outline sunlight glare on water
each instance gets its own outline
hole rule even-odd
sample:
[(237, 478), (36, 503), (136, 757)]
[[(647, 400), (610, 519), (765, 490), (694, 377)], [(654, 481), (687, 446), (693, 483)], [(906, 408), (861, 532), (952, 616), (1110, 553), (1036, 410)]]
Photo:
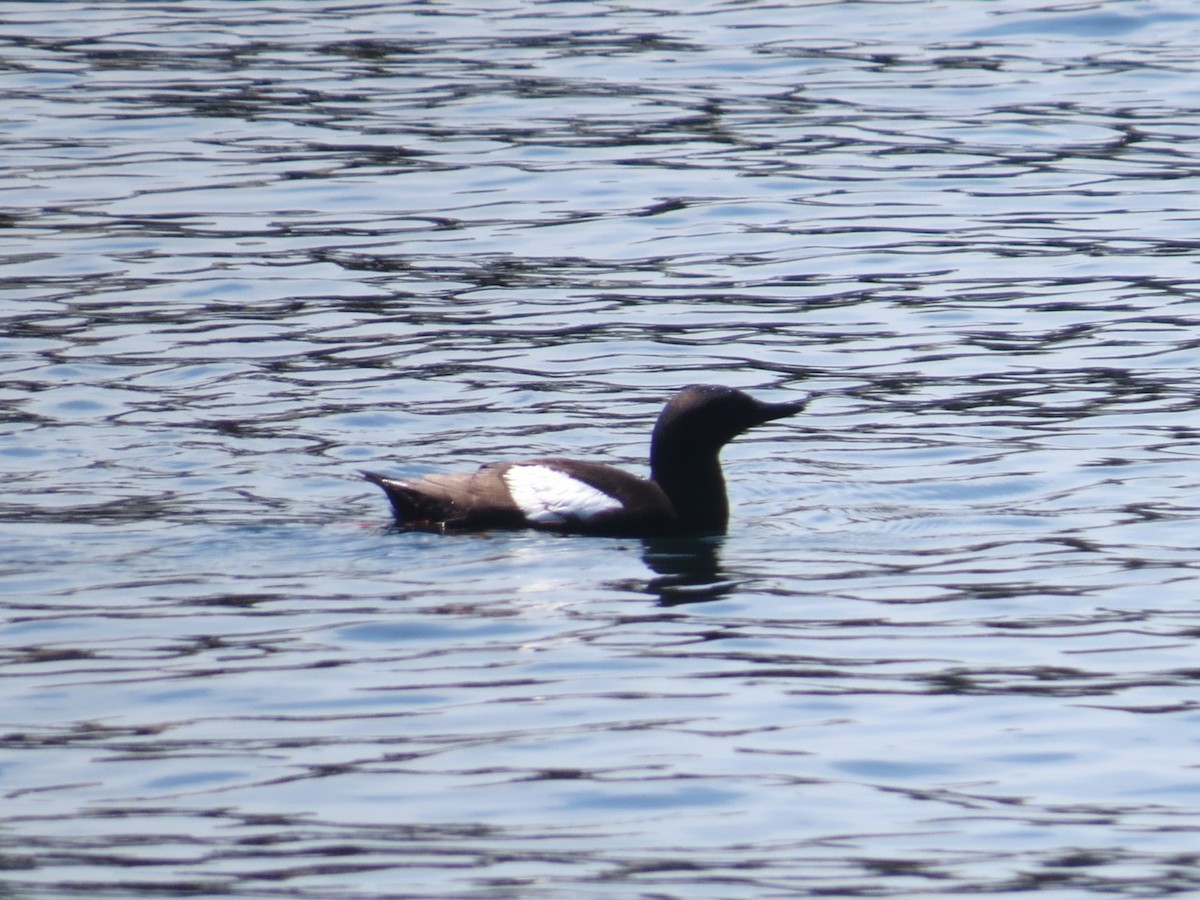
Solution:
[[(1055, 896), (1164, 896), (1200, 888), (1197, 665), (1198, 309), (1195, 90), (1200, 16), (1184, 2), (931, 1), (764, 4), (247, 4), (7, 3), (0, 29), (0, 369), (0, 673), (5, 677), (0, 739), (0, 887), (12, 896), (467, 897)], [(568, 454), (645, 472), (650, 427), (667, 396), (687, 383), (727, 383), (770, 401), (812, 397), (806, 412), (742, 436), (723, 453), (733, 516), (725, 538), (645, 541), (531, 533), (405, 534), (359, 468), (412, 476), (510, 458)]]

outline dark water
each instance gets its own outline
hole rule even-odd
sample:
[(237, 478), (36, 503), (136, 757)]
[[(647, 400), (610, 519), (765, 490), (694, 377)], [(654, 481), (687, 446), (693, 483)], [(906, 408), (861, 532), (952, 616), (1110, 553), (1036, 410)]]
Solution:
[[(0, 21), (0, 420), (0, 698), (0, 895), (19, 897), (378, 897), (1159, 896), (1200, 890), (1199, 273), (1198, 13), (1186, 2), (985, 2), (616, 4), (6, 3)], [(667, 394), (694, 381), (733, 384), (772, 400), (815, 394), (808, 413), (731, 444), (725, 455), (734, 518), (725, 540), (657, 543), (502, 533), (451, 537), (396, 533), (360, 466), (413, 474), (519, 455), (580, 454), (643, 470), (650, 423)]]

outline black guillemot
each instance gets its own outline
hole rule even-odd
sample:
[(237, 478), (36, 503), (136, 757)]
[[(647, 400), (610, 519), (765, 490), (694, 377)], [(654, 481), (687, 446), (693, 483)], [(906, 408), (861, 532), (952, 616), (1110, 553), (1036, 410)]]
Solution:
[(608, 465), (562, 458), (541, 458), (485, 465), (476, 471), (426, 476), (417, 480), (393, 478), (366, 471), (362, 475), (386, 491), (398, 523), (408, 529), (445, 531), (527, 527), (568, 533), (632, 536), (724, 534), (728, 519), (728, 503), (718, 455), (724, 445), (749, 428), (802, 411), (808, 400), (765, 404), (738, 390), (720, 386), (692, 385), (674, 394), (659, 416), (652, 433), (650, 453), (651, 479), (645, 480)]

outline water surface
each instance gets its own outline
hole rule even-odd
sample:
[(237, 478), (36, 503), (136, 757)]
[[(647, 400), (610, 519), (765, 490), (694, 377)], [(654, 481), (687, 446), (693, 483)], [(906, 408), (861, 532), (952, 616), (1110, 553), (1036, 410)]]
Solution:
[[(0, 882), (12, 896), (466, 897), (1044, 896), (1160, 896), (1200, 888), (1197, 665), (1198, 287), (1197, 14), (1184, 2), (959, 2), (743, 4), (245, 4), (9, 3), (0, 30), (0, 370), (1, 796)], [(644, 472), (649, 426), (667, 395), (689, 382), (729, 383), (771, 400), (814, 395), (805, 415), (758, 429), (725, 451), (733, 524), (723, 540), (650, 542), (511, 533), (453, 536), (398, 533), (360, 467), (412, 475), (520, 455), (581, 454)]]

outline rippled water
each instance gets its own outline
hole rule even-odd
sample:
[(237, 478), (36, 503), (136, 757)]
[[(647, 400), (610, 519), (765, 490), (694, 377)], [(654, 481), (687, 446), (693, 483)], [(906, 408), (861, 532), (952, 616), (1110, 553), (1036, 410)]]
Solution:
[[(0, 29), (0, 420), (0, 685), (0, 888), (6, 896), (370, 897), (1156, 895), (1200, 890), (1198, 473), (1200, 14), (1185, 2), (597, 3), (202, 3), (6, 3)], [(355, 475), (360, 466), (412, 474), (531, 454), (589, 455), (642, 471), (652, 417), (675, 387), (698, 381), (739, 385), (768, 400), (815, 395), (806, 415), (762, 428), (725, 451), (734, 521), (722, 541), (648, 542), (512, 533), (444, 537), (391, 530), (385, 498)]]

